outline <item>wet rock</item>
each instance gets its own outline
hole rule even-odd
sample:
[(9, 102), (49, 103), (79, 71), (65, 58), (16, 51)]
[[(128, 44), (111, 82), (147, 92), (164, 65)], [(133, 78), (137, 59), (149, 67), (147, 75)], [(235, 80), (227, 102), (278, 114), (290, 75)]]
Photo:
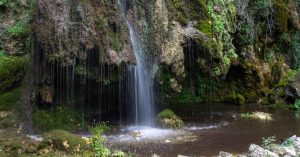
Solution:
[(177, 155), (177, 157), (188, 157), (190, 156), (181, 155)]
[(250, 117), (255, 119), (264, 120), (273, 120), (272, 116), (271, 115), (271, 114), (263, 112), (253, 112)]
[(86, 141), (84, 140), (79, 136), (75, 135), (63, 130), (53, 130), (43, 135), (44, 139), (44, 140), (42, 143), (42, 144), (47, 145), (53, 145), (54, 148), (60, 150), (70, 152), (75, 152), (82, 151), (86, 149)]
[(152, 157), (161, 157), (159, 155), (155, 154), (153, 154)]
[(298, 74), (294, 80), (295, 81), (292, 81), (288, 87), (287, 86), (286, 93), (287, 95), (292, 97), (296, 99), (299, 99), (300, 97), (300, 74)]
[(183, 122), (180, 117), (177, 116), (174, 112), (169, 109), (165, 109), (165, 110), (159, 113), (156, 117), (156, 118), (158, 125), (159, 125), (164, 128), (170, 128), (175, 129), (182, 128), (184, 124), (183, 123)]
[(219, 157), (232, 157), (234, 156), (230, 153), (221, 151), (220, 153), (219, 151)]
[(296, 156), (297, 153), (296, 152), (295, 148), (292, 146), (288, 146), (290, 147), (282, 147), (284, 154), (284, 155), (295, 156)]
[(279, 157), (278, 155), (268, 150), (266, 150), (263, 148), (257, 145), (253, 144), (251, 144), (249, 148), (249, 157), (267, 157), (265, 156), (272, 157)]

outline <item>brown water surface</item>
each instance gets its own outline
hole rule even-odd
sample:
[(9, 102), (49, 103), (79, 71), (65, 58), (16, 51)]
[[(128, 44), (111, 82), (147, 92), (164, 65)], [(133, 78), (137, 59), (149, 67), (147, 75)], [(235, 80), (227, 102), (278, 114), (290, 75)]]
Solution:
[[(175, 143), (167, 143), (163, 141), (152, 141), (124, 142), (111, 142), (109, 146), (131, 152), (135, 152), (139, 156), (150, 156), (156, 154), (162, 157), (176, 157), (178, 154), (190, 156), (214, 156), (218, 155), (219, 151), (224, 151), (234, 153), (245, 153), (251, 143), (260, 144), (263, 137), (276, 136), (279, 142), (295, 134), (299, 136), (300, 126), (300, 119), (298, 119), (295, 112), (290, 110), (271, 110), (259, 108), (251, 108), (247, 109), (233, 106), (220, 106), (213, 108), (208, 107), (209, 109), (202, 108), (202, 112), (194, 113), (193, 116), (181, 115), (188, 121), (187, 126), (190, 127), (194, 126), (198, 127), (219, 126), (215, 128), (194, 130), (189, 129), (187, 137), (193, 137), (192, 139)], [(243, 118), (239, 117), (240, 113), (249, 112), (251, 111), (262, 111), (271, 113), (274, 120), (270, 121), (251, 119)], [(180, 137), (171, 137), (173, 138), (180, 139)]]

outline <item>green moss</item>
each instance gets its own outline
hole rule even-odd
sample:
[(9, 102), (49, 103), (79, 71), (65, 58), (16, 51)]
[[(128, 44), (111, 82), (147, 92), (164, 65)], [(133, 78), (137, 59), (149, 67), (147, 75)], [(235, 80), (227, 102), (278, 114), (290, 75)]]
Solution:
[(83, 118), (79, 112), (73, 110), (68, 107), (64, 106), (58, 106), (60, 107), (56, 107), (49, 110), (37, 110), (37, 111), (33, 113), (33, 118), (32, 118), (35, 125), (42, 130), (65, 129), (63, 130), (78, 130), (82, 128), (82, 123), (84, 122)]
[(5, 129), (13, 126), (16, 122), (16, 119), (12, 116), (14, 115), (8, 114), (10, 115), (7, 115), (4, 119), (0, 120), (0, 128), (4, 128)]
[(0, 110), (4, 111), (9, 110), (11, 110), (15, 108), (18, 104), (22, 94), (21, 89), (22, 88), (17, 88), (15, 89), (14, 89), (10, 91), (0, 94)]
[[(64, 130), (62, 130), (58, 129), (60, 130), (55, 130), (45, 133), (42, 135), (44, 139), (44, 143), (48, 144), (51, 143), (56, 149), (71, 152), (76, 152), (77, 150), (82, 151), (86, 150), (87, 148), (87, 146), (85, 142), (80, 136), (72, 134)], [(64, 142), (65, 143), (69, 146), (68, 147), (64, 146)]]
[(244, 96), (238, 93), (235, 93), (234, 91), (234, 93), (228, 96), (226, 96), (224, 101), (228, 103), (231, 103), (237, 105), (245, 105), (246, 100), (245, 100)]
[(286, 87), (290, 82), (290, 81), (294, 80), (294, 79), (296, 76), (300, 71), (300, 70), (290, 70), (284, 78), (279, 81), (279, 83), (274, 86), (277, 87)]
[(209, 37), (212, 37), (213, 34), (212, 29), (211, 21), (209, 20), (202, 20), (204, 21), (200, 21), (199, 24), (198, 28), (199, 30), (200, 31), (204, 33)]
[(101, 27), (106, 25), (107, 21), (103, 16), (98, 15), (95, 20), (95, 22), (96, 26), (97, 26)]
[(110, 37), (111, 42), (111, 46), (114, 50), (119, 51), (121, 51), (123, 48), (123, 40), (121, 36), (121, 34), (114, 32), (109, 32), (109, 34), (108, 34)]
[(3, 55), (0, 55), (0, 93), (5, 91), (8, 89), (19, 85), (25, 75), (26, 70), (26, 66), (28, 62), (28, 57), (19, 57)]
[(240, 117), (243, 118), (249, 119), (250, 118), (253, 116), (253, 113), (249, 112), (245, 113), (241, 113)]
[(264, 105), (270, 105), (271, 104), (268, 97), (264, 97), (262, 100), (261, 104)]
[(9, 28), (8, 29), (7, 31), (10, 36), (14, 38), (22, 37), (26, 37), (30, 35), (30, 28), (29, 19), (26, 19), (26, 18), (19, 21), (13, 26)]
[(288, 23), (288, 8), (286, 2), (283, 0), (273, 0), (273, 4), (274, 4), (277, 11), (277, 15), (276, 17), (278, 24), (279, 29), (282, 33), (283, 32), (287, 31), (288, 27), (287, 29)]
[(173, 111), (169, 109), (165, 109), (156, 116), (156, 121), (157, 119), (158, 125), (162, 126), (160, 127), (169, 128), (174, 128), (172, 129), (182, 128), (183, 126), (183, 122), (180, 117), (177, 116)]
[(253, 28), (253, 25), (249, 23), (244, 23), (239, 27), (237, 29), (236, 36), (239, 44), (248, 45), (250, 45), (254, 43), (255, 35)]
[(168, 109), (166, 109), (164, 110), (157, 115), (158, 117), (163, 118), (172, 118), (175, 114), (172, 110)]
[(290, 50), (292, 54), (293, 62), (293, 66), (295, 69), (300, 68), (300, 33), (298, 30), (296, 33), (295, 31), (292, 35), (291, 40), (291, 46)]
[(293, 106), (295, 108), (293, 109), (300, 110), (300, 99), (297, 99), (294, 104)]

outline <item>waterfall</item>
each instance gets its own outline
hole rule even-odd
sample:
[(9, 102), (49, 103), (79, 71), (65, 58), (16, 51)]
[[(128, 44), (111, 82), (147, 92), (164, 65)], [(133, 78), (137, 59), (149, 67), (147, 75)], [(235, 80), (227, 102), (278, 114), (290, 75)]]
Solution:
[(149, 68), (147, 68), (147, 57), (142, 48), (141, 44), (139, 40), (132, 24), (131, 21), (128, 20), (126, 16), (127, 6), (127, 0), (121, 0), (122, 12), (123, 15), (126, 22), (128, 26), (129, 31), (134, 53), (136, 58), (136, 65), (135, 65), (131, 67), (133, 78), (134, 84), (133, 88), (128, 89), (128, 92), (135, 93), (133, 94), (134, 98), (132, 100), (131, 105), (133, 105), (133, 110), (134, 115), (135, 125), (141, 125), (152, 126), (153, 124), (154, 113), (153, 84), (153, 80), (152, 80)]

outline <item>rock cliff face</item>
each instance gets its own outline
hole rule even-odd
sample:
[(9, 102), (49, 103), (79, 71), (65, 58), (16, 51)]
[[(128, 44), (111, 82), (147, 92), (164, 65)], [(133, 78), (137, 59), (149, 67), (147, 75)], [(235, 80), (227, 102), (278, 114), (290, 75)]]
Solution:
[[(48, 0), (44, 1), (38, 1), (36, 10), (34, 13), (32, 22), (33, 42), (34, 47), (33, 54), (33, 63), (31, 69), (31, 76), (33, 80), (32, 98), (32, 102), (41, 108), (48, 108), (65, 104), (70, 105), (78, 110), (83, 110), (92, 118), (99, 113), (102, 120), (108, 119), (119, 111), (118, 106), (121, 100), (126, 94), (126, 88), (122, 88), (123, 84), (128, 78), (127, 76), (129, 72), (127, 69), (129, 65), (135, 64), (135, 58), (130, 41), (128, 29), (122, 14), (118, 0), (106, 1), (90, 0), (86, 1), (76, 0), (69, 1), (59, 0)], [(119, 91), (122, 91), (121, 95)]]
[[(156, 82), (158, 99), (156, 104), (187, 104), (195, 102), (225, 102), (237, 104), (277, 101), (273, 100), (275, 91), (279, 90), (284, 93), (286, 86), (282, 84), (292, 70), (299, 68), (300, 51), (299, 20), (299, 2), (295, 0), (282, 1), (260, 0), (165, 0), (128, 0), (125, 15), (122, 15), (121, 7), (119, 1), (89, 0), (85, 1), (77, 0), (67, 1), (63, 0), (45, 1), (40, 0), (34, 13), (32, 22), (34, 45), (33, 65), (32, 72), (36, 87), (33, 92), (33, 101), (41, 107), (49, 107), (55, 104), (68, 103), (82, 105), (88, 102), (93, 106), (105, 102), (106, 106), (110, 104), (115, 107), (104, 107), (108, 110), (118, 110), (120, 102), (120, 96), (128, 97), (122, 87), (129, 88), (128, 84), (123, 86), (122, 82), (128, 82), (128, 67), (135, 63), (135, 57), (133, 52), (127, 26), (123, 16), (127, 16), (141, 42), (141, 46), (147, 58), (148, 68)], [(286, 99), (277, 95), (277, 99)]]

